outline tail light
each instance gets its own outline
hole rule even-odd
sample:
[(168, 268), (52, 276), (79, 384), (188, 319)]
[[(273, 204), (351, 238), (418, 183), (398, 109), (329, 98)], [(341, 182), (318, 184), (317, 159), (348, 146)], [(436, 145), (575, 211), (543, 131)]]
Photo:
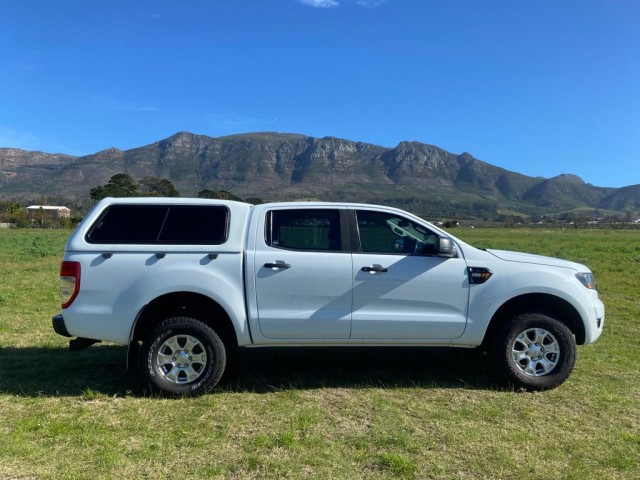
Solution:
[(81, 270), (81, 266), (79, 262), (63, 261), (60, 270), (60, 289), (62, 308), (64, 309), (70, 306), (77, 296), (80, 288)]

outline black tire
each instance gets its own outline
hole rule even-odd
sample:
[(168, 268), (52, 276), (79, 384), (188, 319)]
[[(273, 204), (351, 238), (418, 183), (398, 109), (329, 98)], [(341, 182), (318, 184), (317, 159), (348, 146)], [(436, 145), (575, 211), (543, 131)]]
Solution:
[(508, 382), (517, 388), (528, 390), (546, 390), (554, 388), (560, 385), (568, 378), (574, 367), (576, 358), (576, 344), (572, 333), (566, 325), (549, 315), (541, 313), (524, 313), (516, 316), (506, 323), (496, 336), (493, 345), (493, 355), (498, 368)]
[(157, 393), (181, 396), (194, 396), (207, 392), (217, 385), (225, 370), (227, 361), (227, 353), (225, 345), (215, 330), (200, 320), (189, 317), (171, 317), (160, 323), (144, 341), (139, 359), (139, 371), (145, 384)]

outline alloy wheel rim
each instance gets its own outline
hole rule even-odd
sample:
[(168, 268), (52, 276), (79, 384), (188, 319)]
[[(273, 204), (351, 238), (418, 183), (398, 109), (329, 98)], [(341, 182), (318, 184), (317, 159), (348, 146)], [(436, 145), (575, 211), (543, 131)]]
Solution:
[(554, 335), (550, 332), (542, 328), (531, 328), (523, 331), (516, 336), (511, 346), (511, 350), (512, 360), (521, 373), (528, 376), (539, 377), (547, 375), (553, 371), (557, 365), (560, 359), (560, 346)]
[(208, 361), (206, 350), (200, 340), (194, 336), (183, 334), (178, 334), (167, 338), (160, 347), (156, 359), (156, 365), (161, 375), (168, 381), (175, 384), (185, 384), (193, 382), (200, 378), (204, 372)]

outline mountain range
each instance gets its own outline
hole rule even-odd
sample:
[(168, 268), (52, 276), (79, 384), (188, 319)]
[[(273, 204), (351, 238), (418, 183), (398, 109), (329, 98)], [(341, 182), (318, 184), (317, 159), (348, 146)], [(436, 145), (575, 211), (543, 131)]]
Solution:
[(74, 205), (88, 205), (90, 188), (107, 183), (113, 174), (126, 172), (136, 179), (151, 176), (170, 179), (184, 196), (196, 196), (200, 190), (225, 190), (242, 197), (259, 197), (269, 201), (310, 199), (380, 203), (402, 207), (423, 215), (444, 217), (463, 216), (491, 219), (501, 215), (517, 216), (575, 214), (599, 210), (605, 213), (640, 213), (640, 185), (617, 188), (599, 187), (586, 183), (576, 175), (566, 174), (552, 178), (530, 177), (498, 167), (477, 159), (468, 153), (454, 154), (435, 146), (416, 142), (402, 142), (393, 148), (329, 137), (316, 138), (298, 134), (264, 133), (241, 134), (215, 138), (186, 132), (181, 132), (152, 144), (127, 150), (112, 148), (81, 157), (0, 147), (0, 199), (27, 201), (45, 197)]

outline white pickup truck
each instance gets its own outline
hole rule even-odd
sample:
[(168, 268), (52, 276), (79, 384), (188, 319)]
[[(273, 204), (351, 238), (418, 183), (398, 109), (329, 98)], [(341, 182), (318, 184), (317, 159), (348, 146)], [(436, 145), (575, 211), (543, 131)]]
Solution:
[(602, 333), (605, 315), (592, 274), (586, 266), (559, 259), (505, 251), (477, 249), (413, 215), (391, 207), (347, 203), (274, 203), (254, 206), (232, 201), (195, 199), (107, 198), (97, 203), (69, 239), (61, 269), (62, 313), (52, 318), (55, 332), (70, 337), (72, 350), (103, 340), (129, 346), (129, 366), (135, 360), (146, 384), (156, 391), (177, 395), (198, 394), (213, 388), (224, 373), (230, 349), (237, 347), (298, 346), (421, 346), (484, 347), (492, 354), (499, 369), (513, 386), (532, 390), (554, 388), (567, 378), (574, 367), (576, 344), (592, 344)]

